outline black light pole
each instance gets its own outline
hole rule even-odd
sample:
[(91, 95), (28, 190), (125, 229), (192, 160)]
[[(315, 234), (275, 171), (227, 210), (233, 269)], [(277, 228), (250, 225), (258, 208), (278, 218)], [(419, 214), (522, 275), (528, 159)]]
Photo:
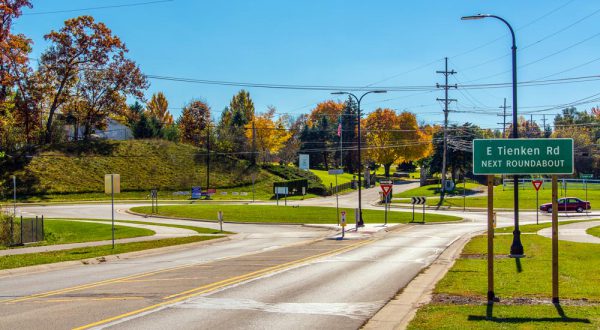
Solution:
[[(465, 20), (474, 20), (488, 18), (494, 18), (503, 22), (510, 30), (512, 38), (512, 86), (513, 98), (512, 115), (513, 119), (512, 130), (512, 139), (518, 139), (517, 101), (517, 76), (516, 53), (517, 52), (516, 41), (514, 31), (510, 24), (505, 20), (499, 16), (486, 14), (477, 14), (479, 15), (465, 16), (460, 19)], [(510, 251), (510, 257), (520, 258), (524, 256), (524, 249), (520, 239), (519, 220), (519, 207), (518, 203), (519, 199), (518, 187), (519, 179), (518, 175), (514, 175), (514, 225), (513, 240)]]
[(358, 199), (359, 219), (358, 226), (363, 228), (364, 224), (362, 213), (361, 187), (361, 173), (362, 169), (361, 158), (361, 112), (360, 103), (364, 96), (371, 93), (388, 93), (384, 90), (373, 90), (365, 93), (359, 97), (349, 92), (334, 92), (330, 94), (337, 95), (348, 95), (354, 98), (357, 102), (358, 114), (357, 113), (358, 123)]

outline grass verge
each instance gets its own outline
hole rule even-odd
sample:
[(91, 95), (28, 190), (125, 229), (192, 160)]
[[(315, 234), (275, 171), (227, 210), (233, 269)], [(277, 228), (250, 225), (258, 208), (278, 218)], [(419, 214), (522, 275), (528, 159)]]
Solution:
[(0, 258), (0, 269), (8, 269), (67, 261), (79, 260), (138, 251), (191, 243), (219, 238), (224, 236), (192, 236), (190, 237), (176, 238), (130, 243), (116, 244), (113, 250), (110, 245), (94, 247), (89, 247), (58, 251), (18, 255), (4, 256)]
[[(436, 286), (432, 303), (420, 309), (408, 328), (413, 329), (556, 329), (560, 328), (579, 329), (597, 329), (600, 325), (600, 291), (598, 271), (600, 267), (600, 245), (559, 241), (559, 264), (560, 298), (564, 305), (556, 307), (549, 303), (551, 296), (551, 239), (535, 235), (522, 235), (522, 241), (527, 257), (519, 260), (506, 257), (512, 242), (512, 235), (497, 235), (494, 239), (495, 293), (501, 300), (492, 306), (486, 306), (487, 279), (487, 237), (482, 235), (474, 238), (465, 246), (461, 256), (449, 272)], [(541, 225), (526, 225), (521, 227), (522, 232), (533, 232), (551, 224)], [(505, 231), (512, 231), (511, 227)]]
[[(159, 215), (171, 217), (178, 217), (205, 220), (217, 220), (217, 211), (223, 211), (224, 221), (272, 223), (315, 224), (332, 224), (337, 223), (336, 208), (303, 206), (299, 207), (290, 207), (266, 205), (173, 205), (159, 207)], [(376, 210), (363, 210), (363, 218), (366, 223), (384, 223), (384, 212)], [(388, 223), (406, 223), (412, 221), (412, 212), (389, 212), (388, 217)], [(426, 214), (425, 222), (434, 222), (458, 221), (462, 218), (446, 215)], [(132, 211), (141, 213), (150, 214), (152, 207), (133, 207)], [(354, 209), (339, 209), (347, 212), (348, 223), (352, 223), (354, 218)], [(419, 214), (417, 220), (421, 219)]]

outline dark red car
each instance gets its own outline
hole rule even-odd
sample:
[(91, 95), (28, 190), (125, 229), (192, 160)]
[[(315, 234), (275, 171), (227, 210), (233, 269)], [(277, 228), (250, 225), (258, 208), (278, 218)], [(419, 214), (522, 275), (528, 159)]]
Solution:
[[(583, 201), (578, 198), (572, 197), (567, 197), (565, 198), (558, 199), (558, 211), (575, 211), (579, 213), (583, 212), (585, 210), (590, 210), (591, 206), (589, 201)], [(540, 206), (540, 210), (550, 213), (552, 212), (552, 203), (547, 203)]]

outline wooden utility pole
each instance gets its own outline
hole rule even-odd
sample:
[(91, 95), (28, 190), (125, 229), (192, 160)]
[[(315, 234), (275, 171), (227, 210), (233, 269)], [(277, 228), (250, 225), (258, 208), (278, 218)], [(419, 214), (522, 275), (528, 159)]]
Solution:
[(555, 305), (559, 303), (558, 263), (558, 200), (557, 202), (558, 194), (558, 184), (556, 175), (552, 175), (552, 301)]
[(487, 236), (488, 242), (487, 261), (488, 283), (488, 291), (487, 293), (488, 303), (493, 303), (495, 298), (494, 287), (494, 268), (493, 264), (494, 258), (494, 245), (493, 241), (494, 237), (494, 231), (493, 222), (494, 220), (493, 203), (494, 175), (487, 175), (488, 201), (488, 217)]
[(442, 101), (444, 104), (444, 118), (443, 141), (443, 148), (442, 171), (442, 178), (441, 199), (442, 201), (445, 193), (446, 169), (447, 153), (447, 137), (448, 115), (449, 110), (448, 107), (451, 102), (458, 101), (455, 99), (449, 99), (448, 94), (449, 88), (457, 88), (457, 85), (448, 85), (448, 79), (449, 75), (457, 74), (454, 70), (448, 72), (448, 59), (446, 56), (445, 61), (445, 71), (436, 71), (436, 73), (443, 74), (445, 77), (445, 84), (443, 85), (436, 84), (436, 88), (443, 88), (445, 92), (445, 97), (442, 99), (437, 98), (437, 101)]

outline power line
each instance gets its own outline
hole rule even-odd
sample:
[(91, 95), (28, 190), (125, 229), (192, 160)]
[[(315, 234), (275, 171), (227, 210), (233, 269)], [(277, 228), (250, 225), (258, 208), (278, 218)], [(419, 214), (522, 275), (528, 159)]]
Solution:
[(50, 14), (65, 13), (83, 11), (97, 10), (106, 9), (119, 8), (128, 7), (143, 6), (156, 4), (161, 3), (173, 2), (175, 0), (159, 0), (155, 1), (150, 1), (142, 2), (127, 4), (115, 5), (105, 6), (91, 7), (75, 9), (38, 12), (23, 13), (23, 16), (44, 15)]

